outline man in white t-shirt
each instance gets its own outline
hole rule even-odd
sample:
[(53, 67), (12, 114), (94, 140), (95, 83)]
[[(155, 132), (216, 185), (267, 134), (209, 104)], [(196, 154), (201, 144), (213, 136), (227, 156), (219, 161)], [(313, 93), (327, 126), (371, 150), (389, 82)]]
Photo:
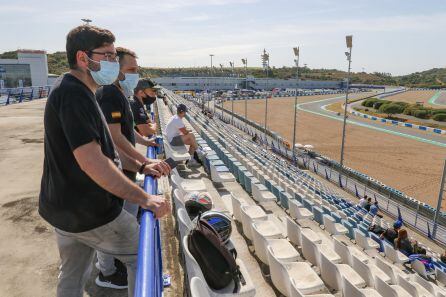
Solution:
[(183, 104), (179, 104), (177, 107), (177, 114), (172, 117), (167, 124), (165, 130), (168, 142), (172, 146), (178, 146), (189, 145), (189, 151), (191, 158), (188, 162), (188, 166), (198, 166), (200, 165), (197, 161), (196, 151), (198, 147), (194, 134), (189, 130), (187, 130), (182, 120), (185, 116), (187, 111), (187, 107)]

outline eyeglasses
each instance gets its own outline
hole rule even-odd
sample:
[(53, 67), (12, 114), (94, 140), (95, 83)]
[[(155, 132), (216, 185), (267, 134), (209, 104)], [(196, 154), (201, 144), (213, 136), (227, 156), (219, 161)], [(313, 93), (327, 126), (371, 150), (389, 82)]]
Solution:
[(101, 55), (104, 56), (107, 61), (113, 62), (113, 61), (117, 62), (119, 61), (119, 57), (118, 57), (116, 52), (104, 52), (88, 51), (88, 53), (93, 54)]

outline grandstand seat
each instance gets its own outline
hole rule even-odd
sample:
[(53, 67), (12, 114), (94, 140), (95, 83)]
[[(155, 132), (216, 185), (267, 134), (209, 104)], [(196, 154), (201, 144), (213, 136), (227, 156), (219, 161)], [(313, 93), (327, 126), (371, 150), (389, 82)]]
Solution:
[(435, 273), (437, 282), (439, 282), (444, 286), (446, 286), (446, 272), (443, 270), (436, 267), (435, 269)]
[(350, 222), (349, 222), (344, 219), (341, 221), (342, 225), (349, 231), (345, 234), (351, 239), (354, 239), (354, 231), (355, 229)]
[(252, 224), (254, 220), (267, 220), (268, 218), (266, 214), (260, 206), (254, 205), (242, 205), (240, 208), (241, 212), (241, 216), (243, 228), (243, 232), (246, 237), (250, 240), (252, 241)]
[(340, 291), (342, 291), (343, 286), (342, 281), (342, 277), (349, 279), (354, 286), (361, 288), (365, 287), (366, 285), (365, 281), (361, 278), (359, 274), (355, 271), (349, 265), (345, 264), (336, 264), (329, 260), (325, 254), (322, 251), (320, 254), (321, 263), (320, 267), (321, 271), (321, 276), (325, 283), (331, 288)]
[(186, 161), (190, 159), (190, 155), (186, 147), (187, 146), (172, 146), (168, 143), (167, 139), (164, 139), (163, 143), (166, 156), (167, 158), (171, 157), (173, 160), (178, 161)]
[[(233, 292), (235, 285), (233, 281), (228, 287), (218, 290), (213, 290), (208, 287), (208, 290), (211, 291), (211, 296), (219, 296), (223, 297), (230, 296), (239, 296), (248, 297), (255, 296), (256, 291), (254, 285), (244, 264), (241, 259), (237, 258), (236, 262), (246, 282), (246, 284), (240, 287), (238, 292), (234, 293)], [(184, 236), (182, 240), (185, 259), (187, 270), (187, 275), (190, 283), (193, 277), (197, 277), (205, 283), (205, 279), (202, 272), (200, 267), (188, 249), (188, 245), (187, 236)]]
[(181, 208), (177, 210), (178, 226), (179, 231), (180, 235), (180, 239), (183, 236), (188, 235), (189, 232), (193, 227), (192, 221), (190, 219), (188, 214), (184, 208)]
[(295, 245), (300, 247), (302, 245), (301, 238), (301, 227), (289, 217), (287, 215), (286, 219), (287, 231), (287, 236), (290, 242)]
[(384, 252), (387, 258), (394, 263), (405, 263), (409, 261), (409, 258), (403, 254), (399, 251), (394, 249), (389, 243), (385, 242), (383, 242), (384, 248)]
[(198, 191), (206, 191), (206, 186), (202, 180), (200, 179), (184, 179), (182, 178), (178, 175), (173, 174), (171, 177), (171, 180), (174, 186), (175, 187), (179, 189), (183, 195), (184, 195), (191, 192)]
[(193, 277), (191, 280), (190, 284), (191, 296), (196, 297), (211, 297), (211, 294), (209, 290), (207, 285), (204, 280), (203, 280), (198, 277)]
[(242, 219), (240, 210), (242, 205), (248, 205), (246, 201), (244, 199), (236, 197), (231, 191), (231, 199), (233, 214), (234, 217), (236, 221), (242, 222)]
[(276, 199), (276, 198), (264, 185), (259, 183), (260, 184), (252, 184), (253, 199), (257, 201), (257, 202), (261, 202), (272, 201)]
[(383, 242), (380, 237), (376, 234), (375, 234), (372, 232), (369, 233), (371, 239), (375, 241), (379, 245), (378, 250), (380, 252), (384, 252), (384, 249)]
[(291, 217), (292, 217), (297, 220), (308, 219), (312, 220), (314, 216), (312, 212), (305, 208), (303, 206), (301, 203), (294, 199), (290, 199), (292, 200), (289, 200), (289, 209)]
[(229, 172), (229, 170), (226, 166), (216, 165), (215, 166), (215, 162), (210, 162), (210, 166), (211, 180), (216, 183), (230, 182), (235, 181), (235, 178), (233, 174)]
[(319, 294), (315, 294), (307, 295), (303, 294), (300, 290), (295, 287), (297, 287), (296, 283), (294, 279), (291, 279), (291, 297), (333, 297), (334, 295), (326, 293), (326, 294), (323, 293)]
[(325, 285), (313, 269), (312, 270), (309, 264), (304, 262), (281, 262), (276, 256), (271, 246), (268, 246), (268, 257), (270, 265), (271, 280), (276, 288), (285, 296), (291, 296), (291, 281), (294, 280), (295, 288), (305, 294), (310, 294), (322, 291), (325, 289)]
[(346, 234), (348, 231), (344, 226), (340, 224), (335, 222), (335, 221), (330, 215), (324, 214), (323, 217), (323, 222), (326, 230), (332, 235), (339, 235)]
[(420, 287), (424, 288), (428, 291), (434, 296), (438, 296), (440, 294), (444, 295), (446, 292), (441, 288), (433, 283), (426, 280), (417, 274), (412, 274), (411, 277), (411, 281), (416, 284), (419, 284)]
[(379, 244), (374, 240), (370, 238), (366, 237), (366, 235), (361, 231), (357, 229), (354, 229), (354, 233), (356, 244), (359, 246), (364, 250), (371, 250), (379, 248)]
[(173, 193), (174, 201), (175, 208), (178, 210), (178, 209), (183, 208), (184, 210), (185, 206), (182, 195), (179, 189), (174, 189)]
[(367, 288), (364, 289), (358, 288), (349, 280), (344, 277), (342, 277), (342, 295), (348, 297), (385, 297), (387, 296), (383, 296), (373, 289)]
[(288, 209), (289, 209), (289, 201), (292, 200), (292, 196), (289, 193), (285, 192), (280, 192), (280, 204), (283, 208)]
[(423, 287), (418, 283), (414, 282), (410, 282), (410, 281), (405, 279), (399, 275), (398, 277), (397, 275), (398, 285), (400, 286), (412, 296), (415, 297), (435, 297), (428, 290)]
[(323, 217), (323, 213), (322, 209), (316, 206), (315, 205), (312, 209), (312, 211), (314, 215), (314, 220), (320, 225), (324, 225)]
[(400, 286), (398, 285), (390, 285), (388, 284), (383, 280), (379, 277), (378, 276), (375, 280), (376, 284), (376, 289), (378, 293), (385, 297), (411, 297), (411, 295)]
[(375, 287), (375, 279), (378, 275), (381, 279), (387, 283), (391, 284), (391, 280), (389, 276), (384, 273), (384, 272), (371, 262), (365, 263), (355, 255), (352, 255), (352, 267), (366, 282), (367, 286), (371, 287)]
[(287, 240), (283, 238), (281, 233), (279, 229), (277, 229), (271, 221), (257, 221), (252, 224), (252, 230), (253, 240), (255, 252), (258, 258), (264, 263), (269, 266), (269, 263), (267, 251), (267, 247), (271, 247), (271, 248), (276, 256), (280, 261), (288, 262), (297, 261), (299, 257), (299, 253), (297, 251)]
[(363, 252), (356, 248), (356, 246), (350, 245), (352, 246), (348, 246), (339, 240), (338, 238), (334, 237), (333, 240), (334, 251), (341, 257), (342, 261), (342, 263), (351, 265), (352, 267), (352, 256), (355, 256), (363, 262), (368, 262), (369, 259), (367, 255)]
[(391, 284), (395, 284), (394, 285), (398, 284), (398, 275), (402, 275), (400, 276), (403, 277), (408, 280), (410, 279), (410, 275), (406, 274), (400, 269), (396, 267), (392, 264), (388, 263), (383, 259), (379, 257), (375, 257), (375, 265), (388, 276), (389, 276), (391, 280)]

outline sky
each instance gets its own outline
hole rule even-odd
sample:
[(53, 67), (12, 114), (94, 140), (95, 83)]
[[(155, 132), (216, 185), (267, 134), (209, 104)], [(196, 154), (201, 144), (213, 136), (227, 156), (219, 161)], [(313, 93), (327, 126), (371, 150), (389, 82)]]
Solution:
[(140, 66), (153, 67), (173, 67), (210, 66), (210, 54), (214, 54), (213, 63), (217, 66), (222, 63), (226, 68), (232, 60), (238, 68), (242, 65), (241, 58), (247, 58), (249, 66), (261, 66), (260, 55), (265, 47), (270, 56), (270, 66), (294, 66), (293, 46), (300, 46), (300, 63), (312, 68), (326, 68), (347, 69), (345, 35), (353, 35), (352, 71), (383, 72), (399, 75), (446, 66), (446, 0), (440, 0), (291, 0), (143, 0), (109, 1), (97, 0), (41, 0), (35, 1), (13, 0), (0, 0), (0, 52), (21, 48), (46, 50), (50, 52), (65, 50), (65, 38), (69, 30), (82, 23), (81, 18), (89, 18), (93, 20), (92, 24), (111, 30), (116, 36), (116, 45), (130, 48), (138, 54)]

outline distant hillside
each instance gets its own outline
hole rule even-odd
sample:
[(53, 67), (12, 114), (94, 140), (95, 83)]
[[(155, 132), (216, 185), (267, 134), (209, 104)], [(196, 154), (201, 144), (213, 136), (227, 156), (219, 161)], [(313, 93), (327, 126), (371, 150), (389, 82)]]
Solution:
[[(409, 87), (446, 87), (446, 68), (435, 68), (433, 69), (402, 76), (392, 76), (387, 73), (370, 73), (360, 72), (352, 73), (352, 82), (357, 83), (387, 85), (401, 85)], [(156, 77), (165, 76), (208, 76), (210, 72), (210, 67), (182, 68), (153, 68), (141, 67), (140, 74), (144, 76)], [(300, 80), (342, 80), (346, 78), (347, 72), (334, 69), (312, 69), (305, 67), (299, 68)], [(56, 74), (61, 74), (69, 70), (65, 52), (56, 52), (48, 55), (48, 65), (49, 73)], [(290, 79), (295, 78), (296, 72), (296, 67), (282, 67), (280, 68), (272, 67), (268, 73), (270, 78)], [(248, 74), (257, 77), (265, 77), (266, 73), (260, 67), (249, 67), (247, 70)], [(231, 68), (215, 68), (213, 72), (213, 76), (228, 76), (232, 74)], [(8, 58), (12, 59), (17, 58), (17, 51), (13, 51), (0, 54), (0, 58)], [(243, 77), (245, 74), (245, 68), (239, 67), (234, 69), (234, 75)]]

